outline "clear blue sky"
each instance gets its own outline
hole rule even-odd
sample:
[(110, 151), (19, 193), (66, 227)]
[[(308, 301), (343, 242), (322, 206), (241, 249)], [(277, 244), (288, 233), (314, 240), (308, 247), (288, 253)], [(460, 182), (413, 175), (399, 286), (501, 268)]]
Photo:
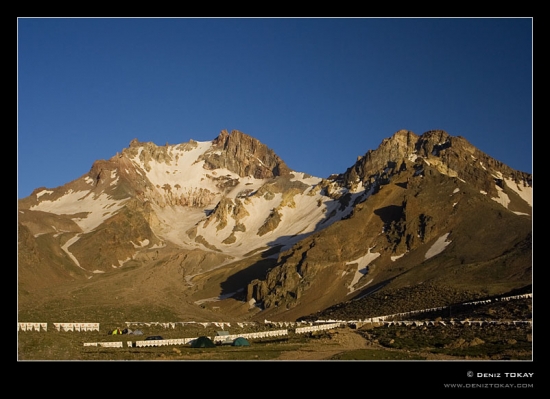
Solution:
[(18, 199), (28, 196), (36, 187), (58, 187), (87, 173), (96, 159), (109, 159), (135, 139), (160, 145), (212, 140), (224, 129), (237, 129), (258, 139), (276, 152), (293, 169), (321, 177), (344, 172), (361, 155), (378, 147), (382, 140), (405, 128), (419, 134), (432, 129), (443, 129), (453, 136), (461, 135), (481, 150), (517, 170), (532, 173), (532, 26), (532, 18), (243, 18), (18, 18)]

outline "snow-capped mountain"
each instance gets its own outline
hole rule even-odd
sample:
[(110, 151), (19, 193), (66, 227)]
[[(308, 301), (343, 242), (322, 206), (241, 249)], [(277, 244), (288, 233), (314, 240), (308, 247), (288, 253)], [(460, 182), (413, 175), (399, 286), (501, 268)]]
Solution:
[[(226, 254), (228, 260), (241, 257), (255, 249), (263, 249), (274, 242), (285, 245), (295, 242), (298, 236), (313, 232), (321, 221), (326, 221), (326, 214), (336, 210), (337, 204), (325, 204), (332, 200), (318, 189), (322, 179), (292, 171), (269, 149), (257, 140), (238, 131), (223, 132), (212, 142), (190, 142), (177, 145), (157, 146), (152, 143), (131, 142), (129, 147), (107, 161), (96, 161), (88, 173), (76, 180), (56, 189), (37, 189), (21, 203), (20, 211), (22, 224), (32, 228), (33, 234), (58, 233), (65, 231), (53, 225), (39, 227), (25, 222), (30, 213), (43, 212), (60, 216), (65, 215), (76, 225), (72, 229), (78, 231), (62, 248), (75, 264), (90, 272), (105, 272), (122, 266), (142, 251), (164, 247), (169, 243), (183, 249), (198, 249)], [(109, 258), (90, 259), (87, 250), (83, 256), (78, 256), (79, 241), (89, 240), (100, 232), (125, 210), (139, 208), (147, 226), (127, 232), (112, 232), (116, 236), (123, 233), (127, 242), (115, 239), (108, 245), (115, 244), (119, 250), (110, 251)], [(338, 216), (345, 215), (345, 210), (340, 210)]]
[[(153, 265), (164, 265), (169, 271), (162, 279), (184, 279), (176, 290), (190, 292), (198, 304), (212, 293), (220, 298), (230, 296), (222, 281), (215, 287), (204, 282), (224, 276), (238, 292), (246, 293), (247, 309), (297, 317), (364, 294), (374, 286), (385, 285), (403, 275), (419, 277), (406, 282), (443, 281), (430, 262), (439, 255), (439, 264), (456, 273), (456, 265), (469, 265), (473, 277), (487, 272), (480, 263), (516, 277), (492, 275), (488, 289), (521, 285), (530, 280), (532, 192), (532, 175), (514, 170), (476, 149), (462, 137), (453, 137), (442, 131), (429, 131), (420, 136), (408, 131), (399, 131), (359, 159), (346, 172), (324, 179), (292, 170), (267, 146), (240, 131), (223, 131), (213, 141), (160, 146), (135, 140), (109, 160), (96, 161), (86, 175), (55, 189), (37, 188), (30, 196), (19, 201), (19, 288), (23, 293), (67, 281), (81, 281), (85, 284), (120, 272), (137, 274)], [(258, 268), (261, 262), (268, 262), (268, 267)]]

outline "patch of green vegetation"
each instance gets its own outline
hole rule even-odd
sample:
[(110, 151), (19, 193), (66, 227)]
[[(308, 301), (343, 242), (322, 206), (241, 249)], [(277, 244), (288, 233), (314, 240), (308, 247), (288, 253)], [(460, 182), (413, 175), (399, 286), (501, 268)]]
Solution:
[(19, 333), (18, 344), (18, 359), (23, 361), (30, 360), (82, 360), (79, 352), (87, 336), (94, 335), (90, 333), (84, 333), (76, 338), (74, 334), (69, 333), (43, 332), (32, 331), (30, 332)]
[(428, 352), (436, 354), (442, 354), (459, 358), (488, 359), (531, 359), (532, 354), (531, 333), (531, 328), (524, 326), (485, 326), (481, 327), (469, 326), (458, 326), (444, 326), (420, 328), (400, 326), (394, 326), (387, 328), (378, 328), (366, 334), (375, 339), (384, 347), (405, 351), (420, 352)]
[(332, 360), (426, 360), (426, 357), (418, 355), (405, 352), (397, 351), (392, 351), (380, 349), (358, 349), (356, 350), (348, 351), (340, 353), (329, 359)]
[(200, 349), (196, 353), (197, 349), (193, 349), (187, 350), (177, 357), (185, 358), (188, 354), (193, 355), (193, 359), (197, 354), (201, 359), (216, 360), (273, 360), (278, 358), (285, 350), (279, 347), (258, 346), (250, 347), (240, 347), (236, 348), (231, 346), (225, 347), (221, 347), (206, 349)]
[[(270, 360), (277, 359), (283, 353), (289, 351), (295, 351), (300, 348), (301, 344), (287, 344), (286, 339), (268, 340), (254, 343), (249, 347), (217, 346), (213, 348), (193, 348), (189, 345), (172, 345), (157, 347), (140, 347), (128, 346), (127, 341), (141, 341), (148, 335), (156, 335), (160, 331), (144, 327), (144, 335), (138, 337), (131, 335), (108, 335), (104, 333), (90, 332), (60, 332), (56, 331), (40, 332), (20, 332), (18, 336), (18, 360), (25, 361), (49, 361), (54, 360), (111, 361), (134, 360), (149, 361), (162, 360)], [(123, 342), (123, 348), (114, 348), (98, 346), (84, 346), (84, 343), (93, 343), (95, 342)], [(182, 334), (169, 331), (161, 332), (164, 339), (173, 338)]]
[(508, 358), (510, 353), (518, 353), (518, 356), (514, 356), (514, 359), (522, 358), (523, 360), (527, 359), (531, 360), (530, 352), (531, 354), (531, 345), (525, 341), (520, 343), (511, 344), (504, 342), (492, 342), (461, 348), (437, 348), (432, 351), (434, 353), (442, 353), (453, 356), (468, 358), (478, 358), (483, 359), (503, 356)]

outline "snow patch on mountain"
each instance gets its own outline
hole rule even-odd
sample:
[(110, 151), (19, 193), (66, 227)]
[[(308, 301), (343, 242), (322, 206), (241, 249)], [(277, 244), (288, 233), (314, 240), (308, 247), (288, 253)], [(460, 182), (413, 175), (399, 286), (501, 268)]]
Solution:
[(195, 248), (197, 246), (190, 243), (190, 239), (186, 232), (206, 216), (204, 211), (198, 208), (186, 207), (163, 207), (153, 204), (153, 208), (159, 223), (151, 226), (156, 235), (181, 247), (189, 249)]
[(80, 238), (80, 234), (78, 234), (71, 238), (61, 247), (64, 252), (72, 259), (75, 264), (75, 265), (84, 270), (87, 270), (80, 266), (80, 264), (77, 258), (70, 252), (68, 248)]
[(320, 182), (322, 181), (322, 179), (318, 177), (312, 176), (308, 174), (301, 172), (297, 172), (293, 171), (292, 173), (293, 177), (290, 179), (293, 181), (300, 181), (311, 186), (312, 187), (316, 185)]
[(132, 241), (129, 242), (135, 247), (133, 248), (141, 248), (145, 247), (149, 244), (149, 240), (147, 239), (142, 240), (144, 241), (139, 241), (139, 245), (136, 244)]
[(367, 254), (359, 258), (352, 261), (346, 262), (346, 265), (353, 264), (357, 263), (357, 269), (351, 282), (348, 286), (348, 294), (353, 292), (363, 287), (355, 288), (354, 287), (359, 280), (359, 279), (368, 273), (368, 265), (375, 259), (380, 256), (380, 253), (372, 253), (369, 251), (373, 248), (369, 248)]
[(327, 202), (330, 199), (319, 195), (315, 196), (308, 196), (307, 192), (301, 195), (296, 195), (294, 198), (295, 207), (284, 207), (282, 210), (282, 217), (283, 223), (293, 230), (296, 233), (309, 233), (314, 231), (317, 224), (324, 219), (325, 215), (322, 205), (320, 207), (318, 200), (322, 204)]
[(450, 241), (446, 241), (450, 233), (447, 233), (437, 239), (435, 243), (428, 250), (425, 255), (425, 259), (428, 259), (442, 252), (446, 247), (448, 245), (452, 242)]
[[(205, 223), (200, 223), (197, 229), (197, 236), (203, 236), (208, 243), (217, 247), (224, 247), (224, 253), (234, 256), (241, 256), (258, 247), (263, 247), (269, 242), (273, 240), (273, 234), (278, 237), (282, 232), (279, 227), (275, 229), (276, 234), (272, 231), (262, 236), (257, 235), (258, 231), (265, 221), (268, 215), (280, 204), (282, 197), (282, 193), (277, 193), (270, 199), (255, 196), (248, 198), (245, 202), (246, 209), (249, 214), (238, 221), (246, 227), (246, 231), (242, 232), (236, 232), (237, 240), (235, 244), (227, 246), (221, 242), (231, 234), (236, 221), (228, 217), (227, 224), (223, 229), (217, 230), (216, 223), (209, 223), (207, 227), (204, 227)], [(241, 245), (246, 242), (246, 245)]]
[[(254, 239), (258, 230), (262, 225), (269, 213), (279, 205), (282, 199), (282, 193), (275, 193), (272, 199), (266, 199), (265, 196), (260, 197), (256, 196), (250, 197), (245, 203), (246, 209), (250, 215), (244, 217), (241, 221), (246, 227), (248, 233), (252, 233), (253, 237), (247, 237), (250, 239)], [(265, 239), (261, 239), (262, 243), (265, 242)]]
[[(231, 256), (240, 257), (258, 248), (264, 248), (269, 245), (282, 245), (288, 248), (305, 235), (313, 232), (332, 211), (336, 216), (330, 222), (335, 221), (351, 211), (351, 206), (341, 211), (339, 202), (313, 190), (322, 179), (299, 172), (291, 172), (290, 181), (299, 181), (309, 186), (303, 193), (297, 193), (292, 197), (283, 198), (283, 193), (273, 193), (261, 196), (256, 193), (266, 184), (270, 184), (270, 179), (256, 179), (252, 177), (240, 177), (223, 168), (210, 171), (202, 170), (202, 161), (189, 167), (201, 167), (201, 173), (213, 176), (226, 176), (239, 181), (225, 193), (218, 192), (210, 209), (204, 209), (175, 206), (162, 207), (153, 205), (160, 223), (154, 227), (155, 234), (183, 248), (199, 248), (209, 251), (216, 248)], [(224, 195), (229, 200), (228, 204), (239, 204), (245, 209), (247, 214), (239, 216), (237, 221), (232, 213), (225, 215), (224, 226), (220, 228), (220, 221), (211, 213)], [(273, 230), (261, 235), (257, 233), (270, 214), (276, 211), (280, 216), (280, 222)], [(226, 241), (229, 236), (233, 237), (233, 242)], [(163, 182), (157, 177), (157, 184)], [(193, 232), (190, 238), (189, 231)]]
[(132, 258), (129, 257), (124, 260), (118, 260), (119, 265), (118, 266), (116, 265), (111, 265), (113, 269), (114, 268), (118, 268), (122, 267), (125, 263), (131, 260)]
[(77, 214), (80, 216), (72, 218), (84, 232), (89, 232), (98, 226), (117, 211), (124, 205), (125, 201), (121, 201), (113, 200), (112, 197), (104, 193), (96, 196), (88, 195), (92, 192), (86, 191), (76, 191), (70, 190), (54, 201), (47, 200), (43, 200), (29, 209), (53, 213), (60, 215), (64, 214), (68, 215)]
[(42, 195), (47, 194), (53, 194), (53, 191), (49, 190), (43, 190), (37, 193), (36, 194), (37, 199), (41, 197)]
[(144, 172), (146, 177), (151, 183), (157, 187), (162, 187), (167, 184), (174, 188), (177, 185), (188, 188), (195, 187), (201, 187), (205, 172), (202, 167), (205, 162), (195, 163), (198, 157), (208, 150), (211, 146), (211, 142), (197, 142), (198, 145), (194, 148), (189, 150), (182, 150), (172, 146), (166, 150), (172, 161), (168, 162), (160, 162), (154, 159), (148, 161), (148, 167), (141, 161), (140, 156), (145, 149), (141, 147), (135, 156), (130, 160)]
[(404, 256), (405, 254), (404, 252), (403, 254), (395, 256), (391, 256), (390, 259), (393, 261), (395, 261), (400, 258)]
[(504, 180), (509, 188), (510, 188), (514, 191), (524, 200), (532, 207), (533, 193), (532, 187), (527, 185), (518, 185), (516, 182), (509, 178), (505, 178)]
[(492, 199), (497, 202), (501, 204), (507, 209), (510, 202), (510, 200), (507, 194), (497, 185), (496, 184), (497, 194), (498, 192), (498, 197), (493, 197)]
[[(532, 207), (532, 187), (528, 186), (522, 186), (518, 185), (515, 181), (511, 179), (505, 178), (506, 185), (515, 192), (526, 202)], [(492, 197), (493, 200), (508, 209), (508, 207), (511, 201), (509, 197), (503, 190), (499, 185), (495, 185), (497, 191), (498, 197)], [(483, 194), (488, 194), (484, 191), (479, 191)], [(522, 213), (514, 212), (517, 214), (526, 214)], [(503, 175), (499, 173), (501, 177)], [(498, 178), (497, 176), (493, 175), (493, 176)]]
[(225, 195), (232, 198), (245, 198), (257, 191), (266, 181), (266, 179), (257, 179), (250, 176), (244, 177), (240, 177), (234, 173), (231, 172), (226, 169), (218, 169), (220, 175), (230, 176), (233, 178), (238, 179), (238, 183)]

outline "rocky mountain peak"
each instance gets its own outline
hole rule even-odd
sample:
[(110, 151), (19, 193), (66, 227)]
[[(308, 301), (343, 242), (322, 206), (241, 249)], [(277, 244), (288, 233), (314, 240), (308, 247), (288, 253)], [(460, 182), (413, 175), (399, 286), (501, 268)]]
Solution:
[(222, 130), (216, 139), (212, 141), (212, 149), (204, 154), (202, 158), (205, 162), (205, 168), (210, 169), (226, 168), (242, 177), (251, 176), (255, 178), (262, 179), (288, 175), (291, 171), (285, 163), (269, 148), (258, 140), (248, 135), (237, 130), (233, 130), (230, 134), (226, 130)]
[(400, 130), (390, 137), (383, 140), (379, 147), (375, 150), (370, 150), (363, 156), (358, 158), (357, 162), (337, 179), (347, 188), (354, 189), (360, 184), (367, 186), (375, 182), (380, 183), (389, 179), (393, 174), (408, 168), (414, 168), (420, 175), (425, 168), (432, 168), (445, 175), (466, 179), (481, 190), (488, 193), (493, 197), (499, 196), (493, 180), (510, 179), (520, 185), (531, 187), (531, 179), (529, 174), (513, 170), (509, 167), (479, 150), (461, 136), (452, 136), (443, 130), (430, 130), (419, 136), (409, 130)]

